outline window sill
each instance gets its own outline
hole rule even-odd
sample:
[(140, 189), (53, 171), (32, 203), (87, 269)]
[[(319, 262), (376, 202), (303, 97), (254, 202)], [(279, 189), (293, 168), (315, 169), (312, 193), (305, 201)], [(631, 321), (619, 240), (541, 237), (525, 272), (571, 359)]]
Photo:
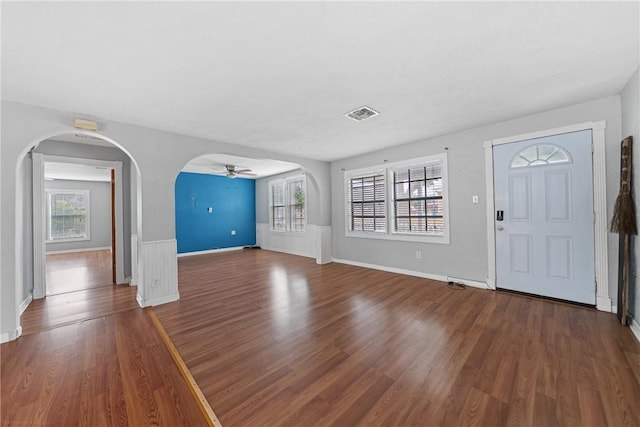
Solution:
[(446, 244), (450, 244), (448, 233), (440, 235), (416, 235), (396, 233), (391, 234), (371, 232), (346, 232), (346, 237), (373, 239), (396, 241), (404, 241), (424, 243)]
[(269, 230), (270, 234), (277, 235), (287, 236), (300, 237), (304, 237), (306, 233), (306, 230), (302, 231), (297, 231), (285, 230), (279, 231), (281, 230)]
[(66, 243), (75, 242), (88, 241), (92, 240), (88, 237), (84, 238), (67, 238), (63, 239), (45, 240), (46, 245), (47, 244), (52, 243)]

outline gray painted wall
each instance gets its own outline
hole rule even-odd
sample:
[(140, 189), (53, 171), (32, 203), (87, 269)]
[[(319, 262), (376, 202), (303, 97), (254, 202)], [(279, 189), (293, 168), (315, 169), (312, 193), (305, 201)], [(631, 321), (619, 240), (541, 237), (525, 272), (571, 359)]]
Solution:
[[(29, 150), (43, 141), (57, 135), (78, 133), (72, 125), (75, 116), (99, 121), (98, 134), (112, 141), (131, 156), (140, 173), (138, 192), (123, 194), (125, 204), (133, 197), (141, 201), (140, 209), (134, 214), (126, 210), (124, 225), (130, 227), (129, 219), (135, 216), (138, 224), (137, 230), (141, 243), (175, 239), (174, 183), (178, 173), (191, 159), (206, 154), (228, 154), (248, 157), (280, 160), (298, 164), (313, 177), (318, 186), (317, 225), (328, 226), (331, 222), (331, 205), (329, 193), (331, 180), (329, 163), (278, 153), (166, 132), (133, 125), (109, 121), (87, 115), (60, 111), (3, 100), (0, 155), (0, 191), (2, 198), (0, 209), (1, 256), (0, 281), (0, 335), (12, 338), (18, 332), (19, 321), (17, 301), (19, 297), (18, 284), (22, 286), (26, 261), (24, 254), (32, 254), (31, 242), (26, 240), (24, 228), (31, 221), (23, 214), (23, 199), (30, 196), (31, 181), (26, 179), (22, 163)], [(50, 153), (42, 143), (42, 153), (77, 157), (98, 158), (101, 147), (72, 144), (60, 152)], [(123, 179), (131, 178), (131, 173), (123, 169)], [(131, 240), (125, 236), (125, 248)], [(128, 263), (129, 256), (124, 256)]]
[[(640, 85), (639, 71), (637, 69), (623, 90), (621, 96), (622, 137), (632, 136), (634, 141), (633, 160), (633, 176), (634, 196), (636, 203), (636, 215), (640, 216), (638, 200), (640, 192)], [(633, 238), (632, 253), (632, 276), (633, 280), (630, 281), (629, 292), (630, 313), (638, 320), (640, 316), (640, 289), (638, 289), (637, 270), (639, 263), (638, 258), (640, 254), (640, 240), (637, 237)]]
[[(608, 219), (611, 215), (618, 185), (618, 145), (621, 135), (620, 96), (606, 98), (503, 122), (488, 125), (456, 133), (334, 162), (331, 164), (332, 184), (331, 190), (332, 206), (333, 254), (335, 258), (427, 273), (485, 282), (487, 277), (487, 246), (485, 172), (483, 141), (593, 121), (606, 120), (606, 154)], [(444, 152), (448, 147), (450, 241), (449, 245), (345, 237), (345, 198), (343, 168), (350, 170), (381, 164), (386, 160), (393, 162)], [(617, 285), (615, 270), (617, 263), (617, 235), (609, 234), (608, 244), (609, 254), (609, 287), (610, 297), (616, 295)], [(472, 195), (478, 194), (480, 199), (480, 204), (472, 204)], [(422, 250), (422, 259), (418, 260), (415, 255), (417, 250)]]
[(79, 181), (63, 180), (56, 180), (54, 181), (45, 181), (45, 190), (88, 190), (90, 195), (90, 219), (89, 223), (90, 227), (89, 240), (83, 240), (68, 242), (46, 242), (46, 252), (111, 247), (111, 194), (110, 183), (104, 182)]

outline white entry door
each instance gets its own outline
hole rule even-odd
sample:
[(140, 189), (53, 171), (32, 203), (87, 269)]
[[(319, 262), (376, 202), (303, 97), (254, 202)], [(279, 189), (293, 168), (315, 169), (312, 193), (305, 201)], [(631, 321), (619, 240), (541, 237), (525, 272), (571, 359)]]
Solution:
[(493, 147), (495, 204), (494, 223), (496, 230), (496, 287), (587, 304), (595, 304), (594, 229), (591, 130), (587, 130), (500, 145)]

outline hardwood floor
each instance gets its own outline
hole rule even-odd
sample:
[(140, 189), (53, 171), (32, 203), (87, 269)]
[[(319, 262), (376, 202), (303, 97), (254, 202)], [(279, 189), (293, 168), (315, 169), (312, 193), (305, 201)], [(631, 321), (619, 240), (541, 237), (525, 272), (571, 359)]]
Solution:
[(106, 287), (101, 287), (49, 296), (43, 299), (34, 300), (25, 311), (21, 317), (21, 323), (23, 330), (23, 336), (60, 326), (67, 325), (139, 307), (136, 300), (136, 288), (125, 285), (111, 285)]
[(112, 286), (112, 281), (111, 250), (99, 250), (93, 251), (58, 254), (48, 254), (46, 257), (46, 287), (47, 295), (53, 295), (104, 286)]
[(619, 326), (614, 315), (587, 308), (506, 293), (467, 288), (459, 291), (434, 281), (333, 263), (320, 266), (310, 259), (256, 249), (179, 258), (180, 301), (153, 308), (223, 425), (229, 426), (318, 425), (444, 426), (457, 425), (500, 426), (627, 426), (640, 425), (640, 345), (628, 328)]
[(177, 426), (204, 426), (208, 425), (146, 311), (139, 308), (25, 336), (0, 346), (1, 361), (0, 418), (2, 426), (137, 426), (154, 425)]

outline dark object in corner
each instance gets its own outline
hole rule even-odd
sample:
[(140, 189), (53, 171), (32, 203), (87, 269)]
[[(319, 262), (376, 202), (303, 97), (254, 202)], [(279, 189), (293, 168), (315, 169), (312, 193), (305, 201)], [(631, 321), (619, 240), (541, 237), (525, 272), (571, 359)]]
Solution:
[(253, 246), (246, 246), (242, 249), (261, 249), (261, 247), (256, 245), (251, 245)]
[(464, 284), (456, 283), (449, 281), (447, 285), (448, 288), (455, 290), (465, 290), (466, 286)]
[(637, 235), (637, 225), (635, 211), (635, 205), (633, 200), (632, 159), (632, 138), (630, 135), (621, 142), (621, 162), (620, 191), (615, 203), (613, 217), (611, 222), (610, 231), (619, 234), (619, 258), (618, 281), (618, 309), (617, 316), (623, 326), (627, 325), (628, 307), (628, 285), (630, 277), (630, 245), (631, 235)]

